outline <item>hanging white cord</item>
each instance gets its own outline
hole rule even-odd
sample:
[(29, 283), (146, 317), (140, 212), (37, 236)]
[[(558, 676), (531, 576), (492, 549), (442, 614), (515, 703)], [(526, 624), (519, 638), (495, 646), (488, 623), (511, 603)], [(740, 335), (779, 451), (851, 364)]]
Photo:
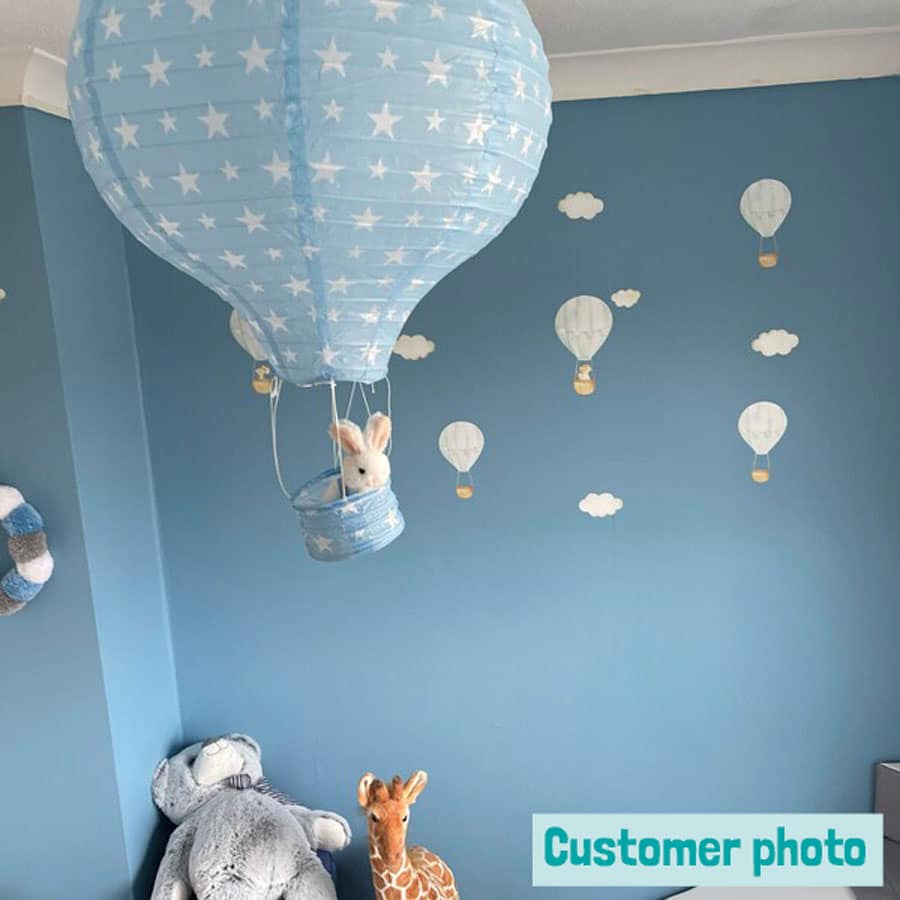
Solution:
[(279, 486), (284, 496), (290, 500), (291, 496), (284, 483), (281, 471), (278, 449), (277, 426), (278, 409), (282, 384), (282, 379), (276, 376), (273, 380), (272, 389), (270, 395), (270, 420), (273, 458), (274, 468)]
[(357, 388), (359, 382), (353, 382), (348, 400), (347, 408), (346, 409), (345, 418), (349, 419), (352, 407), (353, 402)]
[[(336, 382), (332, 379), (330, 383), (331, 399), (331, 408), (332, 420), (336, 434), (338, 427), (338, 414), (336, 390)], [(341, 452), (338, 456), (338, 464), (340, 471), (340, 479), (342, 499), (346, 500), (346, 486), (344, 476), (343, 455)]]
[(365, 406), (367, 417), (371, 417), (371, 411), (370, 407), (365, 391), (365, 387), (361, 386), (360, 392)]

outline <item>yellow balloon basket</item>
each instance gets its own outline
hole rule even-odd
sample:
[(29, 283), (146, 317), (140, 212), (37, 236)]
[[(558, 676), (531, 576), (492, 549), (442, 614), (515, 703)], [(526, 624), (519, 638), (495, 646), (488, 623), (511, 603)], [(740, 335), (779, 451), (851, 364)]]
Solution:
[(751, 473), (751, 477), (754, 482), (758, 484), (766, 484), (770, 479), (770, 473), (768, 469), (760, 468), (754, 468)]
[(579, 363), (574, 377), (572, 383), (573, 388), (576, 394), (580, 396), (588, 396), (594, 393), (596, 389), (596, 381), (593, 375), (592, 366), (588, 363)]
[(258, 394), (263, 395), (269, 395), (272, 391), (274, 380), (271, 368), (267, 365), (260, 365), (254, 371), (254, 375), (251, 382), (253, 390)]
[(576, 377), (573, 381), (573, 388), (576, 394), (580, 396), (590, 396), (596, 391), (596, 383), (595, 379), (591, 378), (587, 380), (581, 380)]
[(456, 494), (459, 499), (467, 500), (473, 497), (474, 493), (474, 487), (471, 485), (458, 485), (456, 488)]
[(765, 269), (770, 269), (775, 267), (778, 263), (778, 253), (775, 249), (768, 251), (761, 251), (758, 255), (758, 262), (761, 267)]

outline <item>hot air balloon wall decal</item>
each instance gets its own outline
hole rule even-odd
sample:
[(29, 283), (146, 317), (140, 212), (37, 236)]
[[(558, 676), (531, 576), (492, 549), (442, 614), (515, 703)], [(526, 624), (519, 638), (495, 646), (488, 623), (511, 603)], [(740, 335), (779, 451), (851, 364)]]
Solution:
[(229, 316), (229, 326), (231, 334), (235, 341), (254, 361), (253, 372), (251, 383), (253, 390), (257, 393), (263, 395), (270, 395), (274, 385), (274, 378), (271, 367), (268, 363), (266, 353), (259, 341), (255, 328), (234, 309)]
[(608, 338), (613, 324), (612, 312), (607, 304), (599, 298), (587, 295), (579, 295), (565, 302), (558, 310), (555, 321), (555, 330), (560, 340), (576, 359), (575, 373), (572, 381), (573, 391), (582, 396), (592, 395), (597, 387), (594, 374), (593, 359)]
[(792, 200), (791, 192), (785, 184), (780, 181), (772, 179), (761, 179), (747, 187), (740, 200), (740, 211), (746, 222), (760, 237), (757, 259), (760, 266), (764, 268), (774, 268), (779, 260), (776, 233), (785, 220), (791, 208)]
[(751, 475), (753, 482), (760, 484), (768, 482), (771, 474), (769, 454), (785, 434), (788, 422), (786, 413), (778, 404), (767, 401), (762, 401), (749, 405), (741, 414), (738, 421), (738, 432), (754, 453)]
[[(273, 373), (273, 421), (282, 384), (331, 387), (323, 408), (337, 422), (336, 386), (343, 382), (366, 386), (384, 379), (398, 334), (416, 304), (435, 283), (486, 245), (514, 217), (530, 191), (543, 156), (551, 117), (551, 91), (541, 39), (522, 0), (493, 0), (487, 7), (468, 0), (404, 3), (393, 0), (264, 0), (257, 4), (201, 0), (136, 7), (109, 0), (82, 0), (68, 54), (69, 113), (86, 167), (107, 205), (139, 241), (219, 294), (249, 323)], [(335, 504), (312, 504), (302, 516), (309, 551), (324, 559), (341, 559), (383, 546), (400, 533), (393, 504), (378, 506), (327, 538), (318, 533), (361, 504), (343, 490)], [(369, 538), (373, 529), (383, 537), (375, 546)]]
[(482, 454), (485, 444), (485, 439), (480, 427), (470, 422), (458, 421), (445, 426), (439, 437), (439, 448), (443, 456), (457, 472), (456, 495), (461, 499), (471, 499), (474, 494), (474, 484), (471, 474), (471, 470)]

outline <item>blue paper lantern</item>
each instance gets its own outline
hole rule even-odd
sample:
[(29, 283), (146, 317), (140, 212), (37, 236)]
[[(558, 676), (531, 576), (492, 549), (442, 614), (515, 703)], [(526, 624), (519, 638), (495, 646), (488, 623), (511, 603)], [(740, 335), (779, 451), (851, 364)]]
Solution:
[(252, 324), (278, 376), (296, 384), (346, 380), (371, 383), (384, 377), (395, 339), (414, 306), (438, 280), (488, 243), (514, 217), (530, 190), (544, 152), (551, 115), (551, 92), (541, 40), (521, 0), (153, 0), (82, 0), (70, 50), (68, 74), (71, 117), (87, 169), (108, 205), (130, 231), (155, 252), (215, 290)]

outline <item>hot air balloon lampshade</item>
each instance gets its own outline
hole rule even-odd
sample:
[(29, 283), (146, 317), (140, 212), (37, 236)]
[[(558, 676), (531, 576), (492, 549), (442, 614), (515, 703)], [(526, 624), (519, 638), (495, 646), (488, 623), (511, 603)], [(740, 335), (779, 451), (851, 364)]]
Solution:
[(561, 342), (576, 357), (576, 368), (572, 383), (573, 389), (579, 396), (588, 396), (594, 393), (596, 386), (592, 361), (610, 334), (613, 323), (612, 312), (606, 303), (599, 298), (587, 295), (582, 295), (569, 299), (558, 310), (555, 321), (555, 330)]
[(471, 499), (474, 494), (474, 486), (471, 475), (471, 470), (482, 454), (485, 444), (485, 438), (480, 428), (471, 422), (459, 421), (450, 424), (443, 429), (439, 437), (439, 448), (443, 456), (457, 472), (456, 494), (459, 499)]
[(762, 179), (747, 187), (740, 200), (740, 211), (747, 224), (760, 235), (758, 262), (762, 268), (774, 268), (778, 262), (778, 250), (775, 236), (790, 211), (792, 200), (791, 192), (785, 184), (775, 179)]
[[(110, 209), (139, 241), (219, 294), (248, 322), (277, 380), (304, 386), (344, 381), (369, 385), (384, 378), (395, 341), (416, 303), (444, 276), (483, 248), (517, 213), (531, 189), (544, 152), (551, 118), (551, 91), (541, 39), (522, 0), (252, 0), (137, 3), (133, 0), (81, 0), (67, 63), (70, 116), (86, 168)], [(263, 392), (269, 373), (260, 372), (253, 386)]]
[(551, 115), (548, 64), (523, 0), (412, 2), (293, 0), (217, 3), (206, 0), (144, 4), (114, 0), (82, 0), (69, 55), (68, 78), (71, 118), (87, 169), (111, 210), (141, 242), (221, 295), (254, 327), (269, 364), (284, 381), (304, 385), (330, 380), (371, 383), (383, 378), (398, 334), (414, 306), (437, 281), (487, 244), (513, 218), (531, 189), (544, 151)]
[[(751, 479), (758, 484), (767, 483), (770, 479), (769, 454), (785, 433), (788, 422), (785, 411), (777, 404), (767, 401), (760, 401), (749, 406), (741, 413), (738, 423), (738, 430), (742, 438), (754, 452), (753, 466), (751, 472)], [(765, 465), (759, 463), (764, 456)]]

